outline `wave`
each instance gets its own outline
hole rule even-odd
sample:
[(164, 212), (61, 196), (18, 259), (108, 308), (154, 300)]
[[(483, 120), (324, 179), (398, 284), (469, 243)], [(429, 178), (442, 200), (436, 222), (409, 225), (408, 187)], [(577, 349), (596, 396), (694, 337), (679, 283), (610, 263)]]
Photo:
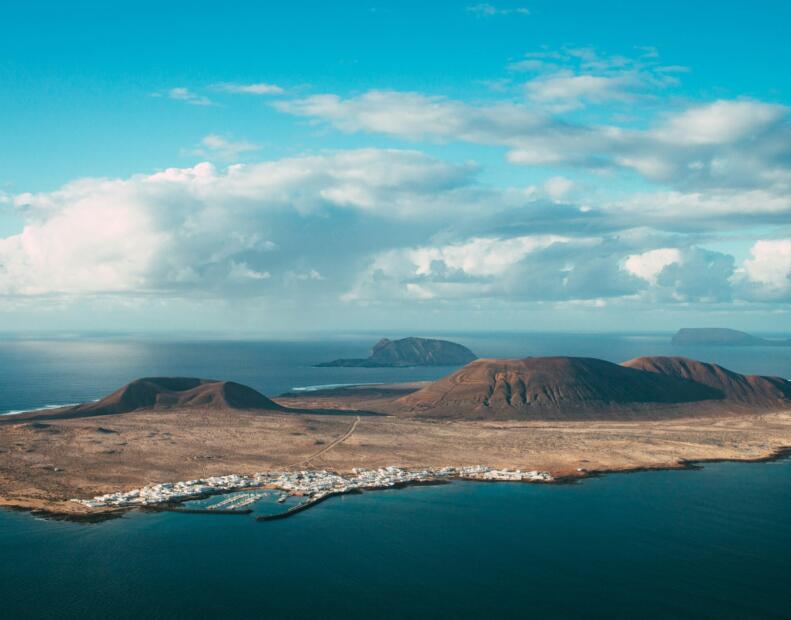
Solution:
[(297, 392), (308, 392), (345, 387), (358, 386), (382, 385), (382, 382), (371, 382), (367, 383), (339, 383), (331, 384), (313, 385), (292, 387), (290, 391)]
[[(74, 406), (78, 405), (83, 403), (65, 403), (61, 404), (51, 404), (35, 407), (30, 409), (18, 410), (11, 410), (0, 412), (0, 416), (13, 415), (32, 412), (33, 411), (37, 411), (55, 409)], [(89, 402), (96, 402), (97, 398), (96, 400)]]

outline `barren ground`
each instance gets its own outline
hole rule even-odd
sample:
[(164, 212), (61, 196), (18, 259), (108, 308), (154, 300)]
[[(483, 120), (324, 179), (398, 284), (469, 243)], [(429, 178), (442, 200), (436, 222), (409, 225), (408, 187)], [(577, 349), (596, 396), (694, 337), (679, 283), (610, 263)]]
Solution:
[[(106, 492), (139, 487), (149, 483), (190, 479), (209, 475), (286, 469), (323, 468), (345, 471), (357, 466), (370, 467), (392, 465), (408, 467), (481, 464), (498, 467), (546, 470), (557, 476), (582, 476), (599, 471), (683, 466), (683, 461), (728, 459), (751, 460), (766, 458), (791, 444), (791, 411), (720, 417), (687, 418), (661, 421), (575, 422), (507, 421), (503, 422), (435, 421), (390, 416), (289, 414), (190, 409), (166, 411), (148, 411), (66, 420), (23, 421), (0, 426), (0, 505), (74, 514), (88, 510), (68, 499), (89, 497)], [(309, 406), (309, 398), (281, 400), (289, 406)]]

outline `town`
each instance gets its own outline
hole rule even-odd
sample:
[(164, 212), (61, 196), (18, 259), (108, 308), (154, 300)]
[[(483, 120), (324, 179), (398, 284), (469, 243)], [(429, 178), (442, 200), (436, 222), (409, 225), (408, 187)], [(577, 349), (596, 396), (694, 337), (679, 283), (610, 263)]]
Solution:
[(307, 497), (306, 502), (315, 502), (327, 496), (362, 490), (369, 490), (446, 481), (454, 479), (463, 480), (527, 482), (551, 482), (555, 479), (547, 472), (498, 469), (478, 465), (458, 467), (428, 468), (416, 470), (409, 470), (393, 466), (376, 469), (354, 468), (351, 473), (345, 475), (325, 470), (308, 470), (289, 472), (261, 472), (250, 476), (233, 474), (178, 482), (169, 482), (150, 485), (129, 491), (104, 494), (90, 499), (72, 499), (90, 508), (152, 506), (179, 503), (187, 500), (252, 488), (278, 489), (288, 495)]

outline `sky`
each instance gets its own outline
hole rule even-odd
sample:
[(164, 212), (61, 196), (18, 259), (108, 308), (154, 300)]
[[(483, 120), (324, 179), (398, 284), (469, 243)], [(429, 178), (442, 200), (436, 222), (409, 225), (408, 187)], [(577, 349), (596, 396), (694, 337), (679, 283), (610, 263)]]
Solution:
[(725, 326), (763, 332), (788, 331), (791, 294), (791, 47), (787, 42), (791, 8), (788, 2), (648, 2), (514, 0), (509, 2), (294, 2), (38, 2), (0, 3), (0, 331), (85, 330), (279, 334), (333, 330), (465, 331), (650, 331), (692, 326)]

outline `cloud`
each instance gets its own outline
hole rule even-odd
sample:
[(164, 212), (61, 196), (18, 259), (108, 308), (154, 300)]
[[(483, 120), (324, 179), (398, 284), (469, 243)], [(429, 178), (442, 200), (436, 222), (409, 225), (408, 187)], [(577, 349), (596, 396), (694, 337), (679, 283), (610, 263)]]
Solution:
[(627, 257), (623, 264), (625, 270), (646, 281), (652, 286), (648, 296), (658, 301), (709, 303), (731, 301), (731, 279), (734, 273), (734, 260), (732, 256), (695, 247), (686, 248), (660, 248)]
[(484, 193), (473, 185), (475, 170), (465, 165), (447, 164), (413, 151), (364, 150), (302, 157), (218, 169), (207, 163), (121, 179), (81, 179), (52, 192), (16, 195), (14, 200), (26, 224), (21, 233), (0, 239), (0, 293), (7, 295), (162, 294), (187, 295), (259, 286), (272, 275), (281, 275), (290, 271), (318, 278), (301, 267), (306, 258), (338, 267), (339, 262), (355, 263), (370, 244), (399, 243), (401, 227), (414, 235), (422, 226), (480, 208)]
[(217, 84), (213, 86), (214, 90), (236, 94), (267, 95), (278, 95), (284, 93), (284, 89), (276, 84), (266, 83), (249, 83), (245, 84), (239, 83), (226, 83)]
[[(208, 163), (118, 179), (80, 179), (51, 192), (14, 195), (15, 207), (25, 223), (23, 232), (0, 239), (0, 293), (8, 299), (36, 301), (44, 295), (56, 303), (96, 295), (136, 299), (232, 299), (250, 297), (328, 304), (429, 304), (494, 302), (509, 304), (541, 302), (579, 304), (583, 307), (609, 305), (774, 304), (787, 302), (791, 296), (791, 240), (755, 240), (750, 257), (739, 266), (732, 255), (705, 248), (707, 232), (663, 232), (659, 215), (647, 216), (637, 209), (614, 212), (602, 207), (583, 208), (569, 201), (569, 178), (550, 178), (543, 189), (564, 202), (549, 202), (535, 188), (491, 188), (477, 182), (475, 166), (447, 163), (415, 151), (365, 149), (304, 156), (218, 168)], [(679, 212), (692, 208), (682, 203)]]
[(274, 106), (287, 113), (325, 121), (345, 132), (374, 132), (416, 141), (460, 141), (508, 147), (507, 160), (513, 164), (580, 167), (596, 171), (632, 171), (653, 182), (668, 183), (682, 190), (727, 188), (756, 189), (786, 194), (791, 186), (791, 130), (788, 108), (751, 100), (719, 101), (689, 107), (679, 112), (666, 115), (647, 128), (637, 129), (608, 125), (587, 125), (561, 120), (528, 105), (505, 102), (473, 105), (456, 100), (413, 92), (373, 90), (350, 98), (327, 94), (279, 102)]
[(692, 192), (666, 191), (636, 192), (621, 200), (602, 204), (601, 209), (623, 224), (644, 225), (666, 230), (704, 230), (738, 228), (786, 223), (791, 215), (791, 195), (782, 192), (757, 189), (741, 190), (724, 189)]
[(635, 99), (629, 91), (637, 82), (633, 76), (626, 75), (616, 76), (576, 75), (569, 71), (561, 71), (548, 75), (539, 77), (525, 84), (525, 89), (528, 97), (535, 102), (559, 104), (554, 108), (559, 111), (580, 107), (584, 101), (594, 103), (602, 103), (612, 101), (631, 101)]
[(336, 95), (326, 94), (275, 103), (277, 109), (295, 115), (322, 119), (347, 132), (370, 131), (417, 140), (436, 140), (440, 141), (459, 140), (485, 144), (520, 145), (533, 138), (549, 137), (550, 132), (574, 134), (576, 130), (573, 126), (556, 124), (544, 114), (523, 105), (508, 103), (474, 106), (455, 100), (413, 92), (371, 90), (359, 96), (344, 99)]
[(728, 101), (720, 100), (704, 106), (694, 107), (669, 118), (666, 123), (655, 130), (652, 135), (658, 140), (676, 145), (704, 146), (709, 145), (725, 145), (742, 142), (756, 136), (784, 121), (788, 114), (788, 108), (778, 105), (746, 100)]
[(271, 274), (265, 271), (257, 271), (249, 267), (247, 263), (243, 261), (239, 262), (231, 261), (228, 272), (228, 277), (233, 280), (243, 281), (250, 280), (266, 280), (270, 278)]
[(637, 57), (628, 57), (616, 55), (602, 55), (593, 48), (565, 48), (559, 51), (545, 51), (526, 54), (524, 59), (511, 63), (508, 67), (511, 71), (531, 73), (536, 75), (524, 84), (525, 93), (529, 100), (559, 113), (592, 104), (602, 104), (615, 102), (626, 103), (632, 102), (653, 92), (677, 84), (678, 80), (675, 76), (679, 69), (662, 66), (658, 60), (658, 54), (645, 51)]
[(210, 159), (215, 158), (226, 161), (232, 161), (237, 160), (243, 154), (259, 150), (260, 146), (246, 141), (234, 141), (217, 134), (209, 134), (201, 140), (200, 146), (193, 149), (186, 150), (184, 154)]
[(167, 93), (168, 97), (173, 100), (182, 101), (191, 105), (204, 106), (212, 106), (216, 104), (206, 96), (197, 94), (185, 87), (176, 87), (170, 89)]
[(544, 191), (554, 200), (559, 201), (568, 196), (575, 187), (575, 183), (566, 177), (560, 176), (554, 176), (545, 181), (544, 186)]
[(607, 241), (601, 238), (552, 235), (523, 235), (516, 237), (473, 237), (456, 243), (428, 245), (388, 251), (378, 254), (346, 296), (346, 300), (377, 300), (398, 299), (418, 301), (464, 300), (494, 298), (514, 301), (591, 299), (614, 296), (618, 297), (638, 291), (640, 284), (619, 268), (618, 257), (607, 254)]
[(642, 253), (628, 256), (624, 263), (625, 269), (631, 273), (645, 280), (651, 284), (656, 284), (659, 274), (669, 265), (679, 263), (682, 259), (681, 251), (677, 248), (659, 248)]
[(490, 17), (506, 15), (521, 15), (526, 16), (530, 14), (529, 8), (524, 7), (504, 8), (500, 8), (488, 3), (481, 3), (468, 6), (466, 10), (480, 17)]
[(737, 276), (737, 282), (744, 290), (745, 295), (759, 300), (770, 301), (791, 301), (791, 239), (779, 239), (775, 240), (759, 240), (751, 247), (751, 258), (744, 261), (743, 268)]

